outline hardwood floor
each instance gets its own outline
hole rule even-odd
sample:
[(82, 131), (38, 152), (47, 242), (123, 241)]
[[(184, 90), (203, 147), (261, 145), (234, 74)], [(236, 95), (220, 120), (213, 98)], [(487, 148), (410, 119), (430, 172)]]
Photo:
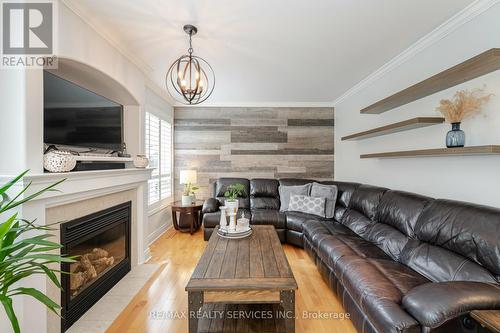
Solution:
[[(160, 268), (113, 323), (106, 333), (145, 332), (151, 333), (162, 332), (187, 332), (188, 328), (187, 319), (182, 317), (187, 311), (187, 294), (184, 289), (207, 243), (203, 239), (202, 230), (192, 235), (177, 232), (170, 229), (151, 246), (152, 258), (150, 262), (162, 264)], [(336, 314), (343, 315), (343, 308), (332, 291), (322, 279), (314, 264), (304, 250), (285, 244), (285, 252), (300, 289), (296, 292), (296, 313), (298, 317), (296, 324), (296, 332), (303, 332), (356, 333), (355, 329), (349, 319), (311, 319), (318, 314), (325, 314), (332, 318)], [(303, 311), (308, 311), (305, 317)]]

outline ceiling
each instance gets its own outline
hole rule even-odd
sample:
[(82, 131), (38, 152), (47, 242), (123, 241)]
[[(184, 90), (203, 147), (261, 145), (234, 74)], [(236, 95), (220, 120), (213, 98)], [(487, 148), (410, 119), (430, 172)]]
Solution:
[(205, 104), (214, 105), (284, 105), (307, 104), (316, 105), (331, 103), (346, 91), (471, 3), (472, 0), (249, 0), (65, 0), (65, 2), (105, 35), (135, 57), (155, 83), (164, 88), (165, 74), (170, 64), (187, 50), (187, 35), (182, 31), (182, 26), (189, 23), (198, 26), (199, 32), (193, 39), (194, 54), (205, 58), (214, 68), (217, 80), (214, 93)]

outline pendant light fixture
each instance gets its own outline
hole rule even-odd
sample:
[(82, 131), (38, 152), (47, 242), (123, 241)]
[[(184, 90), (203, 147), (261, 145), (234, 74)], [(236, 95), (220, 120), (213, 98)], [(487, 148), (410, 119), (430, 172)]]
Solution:
[(182, 28), (189, 36), (189, 47), (187, 55), (183, 55), (173, 62), (168, 71), (166, 77), (166, 84), (169, 94), (177, 101), (183, 104), (194, 105), (204, 102), (213, 92), (215, 84), (215, 76), (212, 68), (209, 63), (202, 58), (193, 55), (192, 38), (198, 31), (196, 27), (192, 25), (186, 25)]

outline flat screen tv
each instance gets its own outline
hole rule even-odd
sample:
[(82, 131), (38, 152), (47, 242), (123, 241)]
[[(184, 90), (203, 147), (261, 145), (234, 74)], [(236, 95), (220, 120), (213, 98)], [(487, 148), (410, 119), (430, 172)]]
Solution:
[(119, 150), (123, 141), (123, 106), (44, 70), (44, 143), (49, 144), (112, 150)]

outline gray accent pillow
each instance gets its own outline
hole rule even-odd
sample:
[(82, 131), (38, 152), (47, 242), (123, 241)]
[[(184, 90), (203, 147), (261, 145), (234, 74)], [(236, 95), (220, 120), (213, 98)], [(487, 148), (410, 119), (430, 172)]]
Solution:
[(325, 213), (324, 217), (329, 218), (334, 218), (335, 207), (337, 199), (338, 193), (338, 189), (336, 185), (326, 185), (317, 183), (313, 183), (311, 189), (310, 195), (313, 197), (320, 197), (325, 198), (326, 202), (325, 207)]
[(280, 204), (280, 211), (284, 212), (288, 210), (290, 198), (292, 194), (303, 195), (308, 196), (312, 184), (308, 184), (297, 186), (279, 186)]
[(326, 216), (325, 215), (325, 204), (326, 200), (325, 198), (308, 196), (300, 195), (295, 195), (291, 195), (291, 196), (288, 210), (310, 214), (322, 217)]

